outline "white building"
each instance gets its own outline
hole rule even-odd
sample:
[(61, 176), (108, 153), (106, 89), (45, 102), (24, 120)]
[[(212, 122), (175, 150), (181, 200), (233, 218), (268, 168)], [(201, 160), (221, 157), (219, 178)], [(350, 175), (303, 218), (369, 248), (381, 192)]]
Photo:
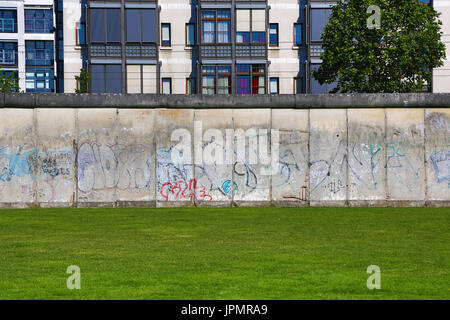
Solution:
[(54, 26), (55, 16), (53, 8), (54, 1), (50, 0), (18, 0), (16, 1), (0, 1), (0, 43), (1, 47), (0, 52), (0, 63), (2, 70), (11, 71), (17, 71), (19, 79), (19, 85), (21, 89), (27, 92), (55, 92), (55, 72), (56, 68), (54, 56), (55, 50), (54, 44), (55, 34), (55, 30)]
[(436, 10), (441, 13), (440, 20), (442, 21), (442, 25), (441, 29), (443, 33), (441, 40), (446, 46), (446, 59), (443, 66), (439, 68), (433, 69), (433, 93), (450, 93), (450, 0), (434, 0), (433, 5)]

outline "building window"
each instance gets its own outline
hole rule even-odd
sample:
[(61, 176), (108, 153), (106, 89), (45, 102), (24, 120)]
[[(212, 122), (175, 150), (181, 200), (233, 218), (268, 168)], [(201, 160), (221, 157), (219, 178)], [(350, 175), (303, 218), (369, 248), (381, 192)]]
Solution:
[(28, 40), (25, 42), (26, 52), (26, 65), (43, 66), (49, 66), (53, 65), (54, 55), (54, 47), (53, 41), (34, 41)]
[(195, 45), (195, 25), (192, 23), (187, 23), (185, 28), (185, 32), (186, 46), (190, 47)]
[(25, 33), (49, 33), (53, 32), (53, 9), (25, 9)]
[(127, 42), (135, 42), (139, 43), (144, 42), (156, 43), (156, 17), (154, 9), (126, 9), (126, 38)]
[[(2, 81), (4, 82), (8, 80), (14, 81), (15, 85), (19, 86), (18, 85), (18, 71), (16, 70), (0, 70), (0, 77), (2, 77)], [(14, 88), (10, 88), (11, 92), (15, 92), (17, 90)]]
[(278, 27), (278, 23), (271, 23), (269, 27), (269, 45), (272, 46), (279, 46)]
[(312, 9), (311, 10), (311, 26), (310, 30), (311, 34), (311, 41), (314, 42), (322, 42), (321, 36), (324, 29), (332, 13), (332, 9), (314, 8)]
[(231, 44), (231, 10), (218, 9), (216, 10), (205, 10), (201, 12), (202, 28), (202, 43), (207, 44)]
[(90, 42), (99, 42), (103, 43), (108, 42), (121, 42), (121, 28), (120, 9), (96, 9), (90, 9)]
[(17, 11), (15, 10), (0, 10), (0, 32), (5, 33), (16, 33), (17, 31)]
[(170, 78), (162, 78), (162, 94), (171, 94), (172, 92), (172, 79)]
[(156, 82), (156, 65), (127, 65), (127, 93), (157, 93)]
[(202, 67), (202, 94), (231, 94), (231, 66), (227, 65), (208, 65)]
[(263, 65), (253, 65), (252, 68), (252, 94), (265, 94), (265, 66)]
[(294, 23), (294, 45), (297, 46), (301, 46), (303, 43), (303, 34), (302, 29), (303, 31), (303, 25), (300, 23)]
[(76, 27), (76, 45), (79, 46), (86, 44), (86, 27), (85, 23), (83, 23), (77, 22)]
[(122, 93), (122, 74), (121, 65), (114, 65), (93, 64), (91, 67), (91, 88), (92, 93)]
[(270, 94), (279, 94), (279, 78), (277, 77), (271, 77), (270, 80)]
[(187, 78), (186, 81), (186, 94), (195, 94), (196, 92), (196, 79), (194, 78)]
[(265, 94), (265, 65), (253, 65), (239, 64), (236, 66), (237, 80), (237, 94)]
[(17, 52), (18, 54), (17, 47), (17, 42), (0, 42), (0, 65), (16, 65), (18, 60), (17, 59)]
[(54, 70), (51, 68), (26, 68), (26, 92), (37, 92), (41, 93), (46, 92), (54, 92)]
[(237, 94), (250, 94), (250, 65), (237, 65), (236, 67), (237, 79)]
[(236, 11), (236, 42), (239, 44), (248, 44), (251, 38), (252, 43), (258, 44), (262, 44), (266, 43), (265, 28), (265, 10), (259, 9), (240, 9)]
[[(330, 84), (326, 83), (322, 85), (313, 77), (312, 76), (310, 81), (311, 87), (311, 93), (313, 94), (317, 94), (328, 93), (332, 90), (337, 86), (337, 82), (334, 82)], [(311, 64), (311, 72), (319, 69), (320, 65), (321, 64)]]
[(162, 46), (166, 47), (170, 47), (171, 45), (171, 27), (170, 23), (162, 23), (161, 26), (161, 42)]
[(303, 78), (301, 77), (295, 77), (294, 80), (294, 94), (300, 94), (304, 93), (303, 86)]

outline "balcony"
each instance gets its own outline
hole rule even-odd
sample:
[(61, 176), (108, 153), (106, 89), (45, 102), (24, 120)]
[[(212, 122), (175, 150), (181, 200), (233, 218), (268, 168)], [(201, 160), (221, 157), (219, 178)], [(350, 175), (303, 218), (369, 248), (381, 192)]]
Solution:
[(231, 56), (231, 45), (201, 45), (201, 54), (202, 58), (230, 58)]
[(247, 57), (251, 58), (252, 57), (256, 57), (261, 58), (266, 56), (266, 46), (264, 45), (250, 45), (246, 44), (248, 45), (236, 45), (236, 57)]
[(121, 45), (91, 45), (91, 56), (94, 57), (121, 57), (122, 53), (122, 50)]
[(0, 18), (0, 32), (7, 33), (15, 33), (16, 31), (16, 23), (15, 19), (9, 18)]
[(318, 57), (324, 52), (324, 50), (320, 44), (313, 44), (315, 45), (310, 45), (310, 52), (311, 56)]
[(126, 56), (129, 57), (144, 57), (149, 58), (147, 57), (156, 58), (157, 53), (156, 46), (157, 45), (140, 45), (136, 44), (138, 45), (126, 45)]
[(15, 50), (8, 50), (0, 49), (0, 65), (16, 65), (17, 63), (17, 51)]

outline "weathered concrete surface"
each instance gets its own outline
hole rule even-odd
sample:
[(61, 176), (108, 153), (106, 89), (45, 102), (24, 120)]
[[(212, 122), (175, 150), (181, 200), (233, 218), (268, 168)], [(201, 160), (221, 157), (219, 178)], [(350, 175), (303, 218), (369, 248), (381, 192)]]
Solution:
[[(0, 109), (0, 207), (181, 206), (197, 205), (201, 206), (312, 205), (429, 205), (450, 206), (450, 108), (354, 108), (314, 109), (283, 108), (290, 104), (279, 97), (282, 108), (225, 108), (221, 109), (111, 108), (5, 108)], [(43, 97), (25, 95), (20, 101), (38, 99), (45, 101)], [(274, 154), (278, 155), (276, 164), (270, 157)]]
[(388, 199), (396, 201), (425, 201), (425, 188), (426, 184), (425, 179), (424, 152), (424, 109), (418, 109), (412, 110), (408, 109), (386, 109), (386, 139), (385, 143), (386, 153), (387, 181)]
[(448, 201), (450, 198), (450, 110), (434, 109), (427, 109), (425, 112), (425, 128), (426, 136), (425, 153), (427, 185), (427, 200), (435, 200)]
[(72, 109), (35, 109), (35, 119), (37, 141), (38, 169), (36, 173), (37, 185), (37, 200), (40, 206), (48, 206), (73, 205), (76, 201), (76, 182), (75, 173), (76, 169), (75, 162), (76, 143), (77, 139), (76, 130), (76, 110)]
[(195, 110), (194, 134), (202, 138), (194, 138), (194, 161), (195, 181), (193, 185), (195, 187), (196, 201), (199, 205), (230, 205), (237, 188), (234, 183), (232, 174), (234, 161), (233, 146), (233, 137), (227, 139), (227, 131), (233, 130), (233, 113), (232, 109), (222, 109), (218, 110)]
[(7, 93), (0, 95), (0, 107), (4, 106), (10, 108), (32, 108), (36, 107), (59, 108), (90, 108), (99, 106), (113, 108), (173, 108), (177, 109), (184, 108), (208, 109), (229, 108), (290, 108), (303, 109), (376, 108), (450, 108), (450, 94), (446, 93), (390, 94), (321, 94), (315, 95), (311, 94), (285, 95), (217, 95), (213, 96), (203, 95), (175, 95), (137, 94), (59, 94)]
[(385, 139), (385, 113), (383, 109), (348, 109), (348, 116), (348, 201), (365, 201), (372, 205), (386, 200), (386, 150), (384, 141)]
[(154, 110), (148, 109), (123, 109), (118, 111), (118, 131), (117, 144), (111, 147), (113, 149), (117, 163), (117, 169), (116, 200), (120, 202), (127, 202), (131, 201), (144, 202), (151, 202), (155, 201), (155, 167), (156, 163), (154, 149)]
[(118, 163), (113, 147), (117, 145), (117, 109), (78, 109), (77, 121), (78, 137), (77, 143), (78, 147), (77, 157), (78, 187), (78, 204), (86, 203), (86, 205), (97, 204), (100, 206), (113, 204), (117, 200), (116, 189), (118, 182)]
[(307, 204), (308, 198), (307, 189), (308, 191), (308, 174), (309, 152), (308, 148), (309, 134), (308, 126), (309, 126), (309, 110), (272, 110), (272, 129), (279, 130), (279, 165), (277, 173), (272, 176), (272, 200), (287, 205), (295, 204), (296, 205)]
[[(234, 152), (235, 158), (233, 170), (233, 181), (237, 189), (233, 198), (234, 201), (244, 205), (249, 201), (262, 203), (270, 201), (270, 175), (263, 173), (265, 167), (260, 158), (260, 147), (266, 150), (269, 146), (264, 144), (261, 138), (263, 137), (269, 141), (270, 127), (271, 109), (241, 109), (239, 110), (233, 110), (234, 133), (235, 137)], [(258, 130), (267, 130), (265, 134)], [(244, 143), (244, 148), (240, 143)]]
[(34, 110), (30, 109), (0, 109), (1, 114), (0, 129), (0, 201), (6, 206), (25, 207), (29, 206), (35, 202), (37, 194), (36, 175), (38, 168), (38, 152), (36, 148), (36, 135), (34, 123)]
[(193, 155), (193, 147), (192, 143), (193, 131), (194, 110), (157, 109), (155, 112), (156, 120), (155, 132), (156, 148), (156, 198), (159, 206), (188, 205), (194, 203), (195, 199), (192, 190), (193, 190), (194, 172), (192, 163)]
[(310, 199), (313, 205), (317, 202), (329, 201), (329, 204), (344, 205), (347, 198), (348, 185), (347, 180), (347, 110), (340, 110), (336, 109), (325, 112), (322, 110), (310, 110), (310, 166), (309, 170), (310, 184)]

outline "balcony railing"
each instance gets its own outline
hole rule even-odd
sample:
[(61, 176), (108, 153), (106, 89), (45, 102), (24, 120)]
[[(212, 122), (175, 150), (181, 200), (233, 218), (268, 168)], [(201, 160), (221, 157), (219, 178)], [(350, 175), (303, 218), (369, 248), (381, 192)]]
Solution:
[(0, 18), (0, 32), (16, 32), (15, 27), (16, 24), (15, 19), (9, 18)]
[(265, 57), (266, 53), (266, 49), (265, 45), (237, 45), (236, 48), (236, 56), (239, 57)]
[(13, 65), (17, 64), (17, 58), (16, 60), (17, 52), (14, 50), (8, 50), (0, 49), (0, 65)]
[(221, 57), (221, 58), (226, 57), (231, 57), (231, 46), (229, 45), (202, 45), (201, 48), (201, 56), (204, 57), (208, 58)]
[(323, 50), (322, 45), (311, 45), (310, 48), (311, 56), (319, 56), (324, 52), (324, 48)]
[(121, 45), (91, 45), (91, 56), (94, 57), (120, 57), (122, 54), (122, 50)]
[(126, 56), (129, 57), (150, 57), (155, 58), (157, 53), (156, 49), (156, 45), (127, 45), (126, 48)]
[(51, 33), (53, 28), (53, 21), (52, 19), (42, 18), (35, 18), (33, 19), (25, 19), (25, 32), (28, 33)]

